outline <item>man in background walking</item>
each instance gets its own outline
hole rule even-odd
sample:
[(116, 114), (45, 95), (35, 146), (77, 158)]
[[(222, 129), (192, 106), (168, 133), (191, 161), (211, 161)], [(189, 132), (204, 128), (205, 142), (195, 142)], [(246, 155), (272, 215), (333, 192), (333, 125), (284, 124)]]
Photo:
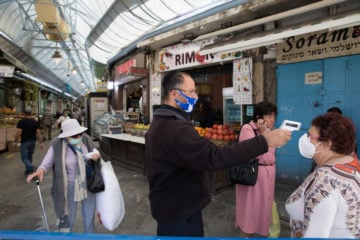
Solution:
[(52, 138), (52, 126), (55, 121), (54, 117), (51, 113), (51, 110), (49, 106), (46, 109), (46, 111), (43, 118), (43, 123), (47, 132), (47, 140), (51, 140)]
[(26, 175), (30, 174), (35, 171), (35, 167), (32, 163), (35, 146), (37, 137), (39, 141), (42, 150), (43, 146), (41, 135), (39, 127), (39, 123), (33, 118), (31, 108), (27, 107), (24, 112), (25, 116), (18, 122), (17, 127), (17, 131), (14, 140), (14, 145), (18, 141), (21, 136), (21, 157), (26, 169), (25, 170)]

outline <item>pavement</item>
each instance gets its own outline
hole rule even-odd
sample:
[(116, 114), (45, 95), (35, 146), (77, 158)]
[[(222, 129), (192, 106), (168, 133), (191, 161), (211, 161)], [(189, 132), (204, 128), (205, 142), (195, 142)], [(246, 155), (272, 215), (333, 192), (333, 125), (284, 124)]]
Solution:
[[(35, 183), (25, 183), (24, 166), (21, 160), (19, 152), (4, 152), (0, 154), (0, 161), (1, 165), (0, 172), (1, 179), (0, 184), (0, 230), (44, 231), (45, 227), (43, 221), (41, 206), (37, 187)], [(113, 231), (106, 230), (96, 218), (96, 233), (109, 234), (131, 235), (154, 236), (156, 232), (156, 224), (151, 216), (148, 198), (148, 184), (146, 178), (141, 173), (118, 166), (116, 162), (112, 162), (114, 169), (119, 181), (124, 198), (126, 211), (125, 216), (120, 225)], [(234, 227), (235, 211), (235, 200), (234, 187), (230, 186), (217, 191), (212, 194), (212, 202), (203, 210), (203, 214), (205, 233), (205, 237), (239, 237), (239, 229)], [(280, 184), (276, 184), (275, 197), (281, 222), (281, 237), (285, 238), (290, 237), (289, 224), (289, 218), (284, 208), (284, 204), (287, 197), (295, 190), (295, 186)], [(43, 183), (39, 185), (46, 210), (46, 214), (50, 229), (50, 231), (56, 231), (56, 219), (50, 192), (52, 175), (50, 174), (45, 177)], [(45, 150), (40, 150), (37, 144), (34, 155), (34, 161), (35, 165), (39, 165), (45, 154), (49, 145), (50, 141), (45, 141)], [(78, 218), (76, 223), (74, 232), (82, 232), (82, 222), (80, 216), (80, 211), (78, 211)], [(57, 132), (52, 133), (55, 136)]]

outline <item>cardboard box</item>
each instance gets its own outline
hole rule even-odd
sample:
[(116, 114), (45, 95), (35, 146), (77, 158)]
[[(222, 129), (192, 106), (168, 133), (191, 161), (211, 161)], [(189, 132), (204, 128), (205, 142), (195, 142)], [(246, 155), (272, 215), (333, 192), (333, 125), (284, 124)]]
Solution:
[(20, 143), (14, 144), (13, 143), (15, 142), (11, 141), (8, 141), (7, 146), (8, 152), (20, 152)]

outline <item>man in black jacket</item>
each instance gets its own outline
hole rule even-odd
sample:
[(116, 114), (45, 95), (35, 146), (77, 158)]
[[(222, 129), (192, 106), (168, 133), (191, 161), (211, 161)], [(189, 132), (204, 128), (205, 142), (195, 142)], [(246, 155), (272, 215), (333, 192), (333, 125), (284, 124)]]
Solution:
[(285, 130), (277, 129), (243, 142), (223, 147), (219, 147), (206, 138), (200, 137), (190, 122), (190, 114), (198, 98), (196, 92), (195, 83), (191, 76), (184, 72), (169, 72), (163, 79), (163, 106), (154, 112), (154, 117), (150, 127), (145, 137), (145, 150), (146, 172), (150, 187), (149, 197), (152, 215), (157, 222), (157, 236), (187, 236), (200, 237), (204, 236), (202, 216), (201, 210), (210, 202), (210, 194), (207, 185), (204, 181), (203, 171), (226, 169), (254, 158), (268, 151), (268, 147), (278, 147), (284, 145), (291, 137), (291, 133)]

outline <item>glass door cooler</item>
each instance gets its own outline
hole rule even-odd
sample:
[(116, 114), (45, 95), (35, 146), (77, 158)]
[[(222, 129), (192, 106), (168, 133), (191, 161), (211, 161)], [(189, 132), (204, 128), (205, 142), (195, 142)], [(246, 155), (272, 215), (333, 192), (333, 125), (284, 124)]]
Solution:
[(238, 132), (243, 124), (248, 123), (253, 119), (254, 108), (254, 104), (245, 104), (243, 105), (239, 104), (235, 104), (233, 100), (233, 89), (234, 88), (231, 87), (227, 88), (223, 88), (223, 124), (226, 124), (230, 126), (233, 130)]
[(235, 131), (239, 131), (242, 123), (242, 106), (239, 104), (235, 104), (233, 100), (233, 89), (234, 88), (231, 87), (227, 88), (223, 88), (223, 124), (228, 125)]

